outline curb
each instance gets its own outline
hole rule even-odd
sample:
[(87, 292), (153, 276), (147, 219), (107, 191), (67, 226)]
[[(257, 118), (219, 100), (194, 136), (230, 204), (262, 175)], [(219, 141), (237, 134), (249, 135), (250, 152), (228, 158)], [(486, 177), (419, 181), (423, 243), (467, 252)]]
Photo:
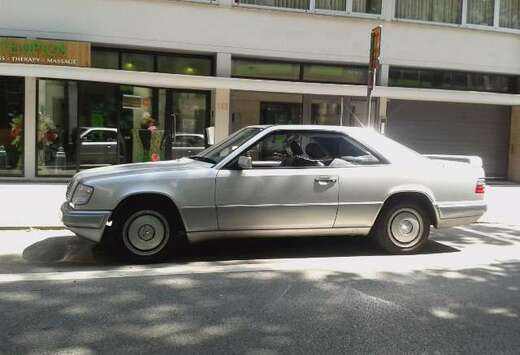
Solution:
[(0, 226), (0, 231), (19, 230), (34, 230), (32, 229), (39, 230), (63, 230), (67, 229), (62, 225), (58, 225), (60, 226)]

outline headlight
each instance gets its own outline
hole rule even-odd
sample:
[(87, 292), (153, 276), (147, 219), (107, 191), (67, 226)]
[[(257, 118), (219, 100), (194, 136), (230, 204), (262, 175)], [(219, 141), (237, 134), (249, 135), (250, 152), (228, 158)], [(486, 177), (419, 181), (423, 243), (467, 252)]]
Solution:
[(76, 188), (73, 195), (72, 200), (72, 204), (77, 205), (83, 205), (88, 203), (94, 190), (94, 188), (90, 186), (79, 184)]

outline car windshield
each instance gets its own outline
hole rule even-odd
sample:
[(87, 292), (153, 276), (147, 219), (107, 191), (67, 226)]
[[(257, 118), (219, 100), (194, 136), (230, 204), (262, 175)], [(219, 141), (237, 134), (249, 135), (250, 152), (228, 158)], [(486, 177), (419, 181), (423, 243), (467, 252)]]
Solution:
[(263, 128), (257, 127), (248, 127), (240, 130), (230, 136), (221, 142), (206, 149), (195, 156), (191, 157), (193, 159), (201, 160), (216, 164), (220, 162), (230, 154), (237, 148), (249, 140), (261, 131), (263, 130)]

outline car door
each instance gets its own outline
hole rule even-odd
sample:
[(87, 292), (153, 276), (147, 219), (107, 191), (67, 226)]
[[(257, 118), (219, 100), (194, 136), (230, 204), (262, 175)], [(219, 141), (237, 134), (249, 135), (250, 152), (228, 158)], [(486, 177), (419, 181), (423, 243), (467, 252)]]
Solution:
[[(305, 132), (291, 131), (278, 131), (267, 136), (244, 153), (252, 157), (253, 165), (251, 169), (238, 169), (234, 161), (219, 171), (216, 178), (216, 201), (219, 229), (224, 230), (294, 229), (309, 228), (329, 228), (333, 226), (338, 206), (339, 185), (337, 169), (327, 167), (316, 160), (307, 157), (300, 146), (300, 152), (290, 150), (290, 138), (299, 137), (300, 142), (310, 142)], [(304, 163), (294, 163), (297, 154)]]

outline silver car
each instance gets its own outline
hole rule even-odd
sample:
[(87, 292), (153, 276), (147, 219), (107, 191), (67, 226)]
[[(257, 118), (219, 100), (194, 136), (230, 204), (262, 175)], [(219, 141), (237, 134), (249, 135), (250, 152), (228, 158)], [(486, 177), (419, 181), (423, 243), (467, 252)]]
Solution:
[[(481, 162), (477, 157), (425, 157), (370, 129), (329, 126), (288, 125), (284, 126), (253, 126), (242, 129), (221, 142), (191, 157), (170, 161), (122, 165), (91, 169), (76, 174), (67, 189), (66, 202), (62, 205), (63, 223), (78, 235), (99, 243), (103, 239), (120, 255), (128, 259), (143, 261), (162, 258), (186, 243), (216, 238), (302, 236), (338, 236), (361, 235), (373, 237), (389, 253), (406, 254), (418, 252), (427, 240), (431, 226), (438, 228), (473, 223), (486, 211), (484, 173)], [(466, 163), (438, 159), (461, 159)]]

